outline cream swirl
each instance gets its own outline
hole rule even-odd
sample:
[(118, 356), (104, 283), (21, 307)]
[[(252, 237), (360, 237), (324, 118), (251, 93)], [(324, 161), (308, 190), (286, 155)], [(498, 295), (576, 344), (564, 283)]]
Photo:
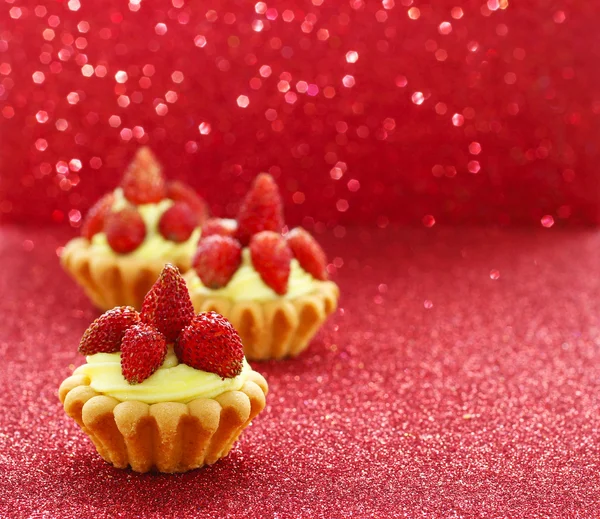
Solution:
[(163, 402), (176, 402), (187, 403), (198, 398), (213, 398), (227, 391), (236, 391), (241, 389), (252, 369), (244, 358), (242, 372), (235, 378), (222, 379), (219, 375), (196, 369), (184, 364), (180, 364), (172, 348), (170, 346), (167, 355), (163, 363), (157, 371), (141, 383), (132, 385), (127, 382), (121, 373), (120, 353), (100, 353), (86, 357), (87, 363), (78, 367), (73, 373), (86, 375), (90, 380), (90, 387), (98, 393), (113, 397), (120, 401), (136, 400), (149, 404)]
[[(190, 237), (184, 242), (179, 243), (164, 239), (158, 230), (158, 225), (161, 215), (175, 203), (170, 199), (165, 199), (155, 204), (146, 204), (138, 205), (137, 209), (146, 225), (146, 236), (144, 242), (127, 256), (137, 258), (152, 258), (173, 259), (177, 257), (188, 258), (192, 256), (197, 246), (201, 232), (200, 228), (195, 229)], [(108, 243), (106, 233), (98, 233), (91, 239), (91, 248), (101, 254), (124, 256), (115, 252)], [(130, 204), (124, 196), (121, 188), (117, 188), (114, 192), (115, 199), (111, 208), (113, 212), (119, 211)]]
[(265, 301), (283, 298), (292, 299), (313, 292), (321, 282), (313, 277), (301, 267), (297, 259), (292, 259), (287, 293), (280, 295), (266, 285), (252, 264), (249, 248), (244, 248), (242, 252), (242, 263), (226, 286), (218, 289), (211, 289), (205, 286), (194, 271), (186, 276), (190, 293), (195, 292), (219, 297), (223, 297), (233, 300), (248, 300)]

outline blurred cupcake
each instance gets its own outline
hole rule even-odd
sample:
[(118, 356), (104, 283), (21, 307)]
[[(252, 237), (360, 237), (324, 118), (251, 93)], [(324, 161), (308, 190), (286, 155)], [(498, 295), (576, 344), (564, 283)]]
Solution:
[(251, 359), (267, 359), (294, 356), (303, 351), (330, 314), (336, 309), (339, 293), (337, 285), (328, 279), (326, 256), (320, 246), (306, 230), (297, 227), (284, 235), (280, 234), (284, 224), (281, 198), (277, 187), (271, 175), (259, 174), (242, 204), (237, 220), (211, 219), (203, 226), (203, 235), (193, 259), (193, 268), (185, 276), (195, 311), (215, 311), (228, 318), (241, 336), (246, 356)]
[(103, 310), (121, 305), (128, 305), (140, 308), (144, 296), (167, 262), (175, 264), (184, 272), (191, 267), (191, 257), (197, 245), (201, 232), (200, 228), (208, 215), (207, 205), (190, 187), (179, 181), (166, 182), (163, 176), (161, 167), (148, 147), (139, 150), (126, 171), (119, 187), (99, 200), (88, 212), (81, 228), (81, 236), (67, 243), (61, 256), (61, 262), (66, 271), (81, 285), (94, 304)]
[(102, 458), (118, 468), (130, 467), (137, 472), (157, 471), (166, 473), (183, 472), (213, 463), (227, 455), (239, 435), (264, 408), (268, 387), (265, 379), (251, 368), (245, 359), (240, 337), (227, 320), (214, 312), (194, 314), (185, 283), (175, 266), (167, 265), (144, 301), (141, 313), (130, 307), (116, 307), (95, 320), (83, 336), (78, 349), (88, 360), (60, 385), (59, 397), (66, 413), (77, 422), (93, 443)]

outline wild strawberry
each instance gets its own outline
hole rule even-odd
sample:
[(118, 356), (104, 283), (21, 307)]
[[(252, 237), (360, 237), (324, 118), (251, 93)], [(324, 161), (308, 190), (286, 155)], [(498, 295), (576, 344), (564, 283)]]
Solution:
[(286, 294), (290, 270), (290, 265), (292, 257), (292, 252), (285, 240), (280, 234), (270, 231), (263, 231), (253, 236), (250, 242), (250, 250), (252, 262), (254, 267), (261, 277), (263, 281), (277, 293), (281, 295)]
[(238, 238), (243, 245), (247, 245), (251, 236), (265, 230), (280, 232), (284, 224), (283, 209), (282, 203), (278, 188), (272, 176), (265, 173), (260, 173), (256, 178), (241, 205), (237, 219), (239, 225), (237, 235)]
[(176, 267), (170, 264), (165, 264), (159, 278), (147, 294), (143, 302), (141, 313), (142, 322), (153, 326), (165, 336), (168, 343), (173, 343), (184, 327), (188, 325), (194, 315), (194, 312), (185, 281)]
[(205, 238), (209, 236), (216, 235), (234, 237), (238, 227), (237, 221), (232, 219), (214, 218), (210, 218), (202, 225), (202, 237)]
[(96, 202), (89, 210), (83, 222), (81, 229), (81, 235), (89, 240), (96, 234), (103, 231), (106, 215), (109, 213), (114, 201), (114, 194), (109, 193)]
[(315, 278), (319, 280), (326, 280), (328, 276), (326, 268), (327, 264), (326, 256), (322, 248), (316, 241), (312, 235), (302, 228), (294, 228), (287, 234), (286, 239), (294, 255), (304, 270), (311, 274)]
[(94, 321), (84, 333), (80, 342), (78, 351), (84, 355), (93, 355), (97, 353), (113, 353), (119, 351), (123, 337), (127, 329), (140, 322), (140, 318), (139, 313), (132, 307), (124, 306), (114, 308), (108, 311)]
[(121, 182), (121, 186), (125, 197), (131, 202), (135, 204), (143, 204), (156, 203), (162, 200), (165, 196), (165, 181), (163, 176), (161, 167), (153, 154), (147, 146), (139, 149), (126, 171)]
[(198, 224), (198, 218), (187, 204), (183, 202), (177, 202), (163, 213), (159, 221), (158, 228), (160, 233), (164, 238), (178, 243), (187, 241)]
[(139, 212), (134, 207), (127, 207), (117, 212), (109, 213), (105, 219), (104, 231), (106, 235), (108, 243), (115, 252), (125, 254), (135, 250), (144, 241), (146, 234), (146, 226)]
[(166, 197), (178, 202), (186, 202), (198, 219), (198, 225), (202, 224), (208, 217), (209, 212), (207, 203), (188, 185), (180, 181), (172, 181), (167, 183), (166, 188)]
[(192, 321), (182, 332), (175, 346), (175, 352), (180, 362), (199, 370), (215, 373), (224, 379), (237, 377), (242, 371), (244, 357), (242, 343), (238, 334), (229, 321), (215, 311), (196, 315)]
[(140, 323), (130, 328), (126, 331), (121, 344), (121, 368), (123, 376), (130, 384), (136, 384), (142, 382), (153, 374), (160, 366), (164, 361), (167, 351), (167, 343), (165, 337), (153, 327), (142, 323)]
[(238, 241), (233, 238), (226, 236), (213, 235), (206, 238), (202, 238), (199, 243), (198, 248), (193, 258), (192, 263), (195, 270), (203, 284), (209, 288), (216, 289), (227, 285), (232, 277), (239, 267), (242, 260), (241, 254), (242, 250)]

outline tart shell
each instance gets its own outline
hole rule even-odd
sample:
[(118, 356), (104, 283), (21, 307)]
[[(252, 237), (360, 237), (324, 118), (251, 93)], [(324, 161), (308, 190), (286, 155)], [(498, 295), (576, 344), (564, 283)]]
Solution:
[[(241, 337), (245, 355), (249, 359), (255, 360), (278, 359), (285, 357), (293, 357), (305, 350), (314, 336), (330, 314), (336, 310), (339, 296), (339, 288), (333, 281), (319, 282), (317, 288), (311, 293), (291, 299), (281, 298), (269, 301), (260, 301), (244, 300), (234, 301), (228, 298), (215, 296), (191, 289), (190, 296), (196, 312), (214, 311), (221, 314), (230, 321)], [(194, 271), (185, 276), (189, 289), (191, 276), (196, 276)]]
[(64, 268), (84, 290), (86, 294), (98, 308), (104, 311), (119, 306), (132, 306), (139, 310), (142, 305), (144, 297), (156, 281), (166, 263), (173, 263), (182, 272), (188, 271), (191, 267), (191, 258), (184, 256), (166, 259), (143, 259), (129, 255), (103, 255), (94, 252), (89, 241), (84, 238), (75, 238), (68, 242), (61, 255), (61, 263)]
[(247, 380), (239, 391), (229, 391), (211, 399), (199, 398), (187, 403), (167, 402), (148, 404), (137, 401), (119, 401), (112, 397), (100, 394), (90, 387), (88, 377), (84, 375), (74, 375), (64, 380), (59, 389), (59, 397), (67, 415), (74, 419), (91, 440), (104, 460), (118, 468), (130, 467), (136, 472), (144, 473), (153, 470), (165, 473), (178, 473), (213, 464), (219, 459), (226, 456), (241, 433), (264, 408), (269, 385), (259, 373), (251, 371)]

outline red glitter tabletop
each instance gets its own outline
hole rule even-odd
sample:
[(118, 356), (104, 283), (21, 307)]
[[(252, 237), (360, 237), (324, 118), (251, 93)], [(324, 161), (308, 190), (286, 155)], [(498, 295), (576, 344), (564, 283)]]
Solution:
[(210, 467), (179, 475), (138, 474), (113, 468), (102, 461), (87, 438), (64, 413), (57, 399), (57, 386), (83, 358), (76, 352), (79, 337), (97, 313), (60, 268), (55, 251), (68, 237), (56, 231), (6, 227), (0, 231), (0, 356), (0, 517), (14, 519), (40, 517), (67, 519), (84, 517), (271, 518), (461, 517), (468, 518), (597, 517), (600, 513), (600, 448), (598, 443), (600, 392), (600, 334), (597, 263), (600, 236), (595, 231), (544, 229), (525, 231), (442, 229), (368, 231), (350, 229), (344, 238), (325, 237), (324, 244), (338, 266), (337, 280), (342, 290), (341, 307), (299, 359), (253, 365), (267, 377), (271, 390), (266, 409), (245, 432), (228, 457)]
[(157, 154), (169, 177), (186, 179), (208, 199), (215, 215), (233, 215), (250, 180), (260, 171), (269, 171), (279, 180), (290, 222), (336, 226), (366, 224), (383, 227), (389, 223), (536, 223), (552, 219), (561, 224), (600, 223), (597, 167), (600, 155), (600, 48), (598, 44), (598, 0), (219, 0), (196, 2), (184, 0), (0, 0), (0, 164), (4, 174), (0, 176), (0, 219), (13, 222), (60, 222), (76, 227), (98, 195), (112, 189), (125, 164), (139, 146), (147, 143)]

